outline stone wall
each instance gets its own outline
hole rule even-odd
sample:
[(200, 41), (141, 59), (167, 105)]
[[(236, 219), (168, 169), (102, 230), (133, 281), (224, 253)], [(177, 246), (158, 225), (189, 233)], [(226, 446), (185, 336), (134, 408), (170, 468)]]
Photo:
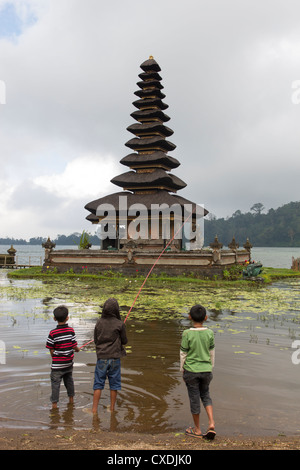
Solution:
[(237, 264), (242, 264), (246, 261), (250, 261), (250, 250), (243, 249), (239, 250), (224, 249), (216, 250), (211, 249), (195, 251), (175, 252), (165, 252), (161, 255), (147, 251), (130, 249), (126, 252), (119, 250), (99, 250), (92, 249), (88, 250), (45, 250), (45, 255), (44, 270), (56, 268), (57, 272), (65, 272), (71, 269), (76, 273), (84, 272), (93, 273), (97, 273), (107, 271), (119, 272), (123, 274), (147, 274), (155, 262), (153, 273), (158, 274), (165, 273), (172, 276), (195, 274), (201, 277), (212, 277), (216, 275), (221, 275), (224, 269)]

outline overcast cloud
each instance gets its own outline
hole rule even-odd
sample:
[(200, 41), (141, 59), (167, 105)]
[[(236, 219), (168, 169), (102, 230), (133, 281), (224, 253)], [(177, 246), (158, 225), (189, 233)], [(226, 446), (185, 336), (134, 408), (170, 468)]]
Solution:
[(84, 219), (89, 213), (83, 208), (87, 202), (120, 189), (110, 183), (110, 179), (127, 170), (118, 162), (130, 152), (124, 144), (132, 137), (125, 129), (134, 122), (131, 116), (141, 63), (152, 54), (160, 66), (170, 119), (168, 124), (175, 132), (170, 139), (178, 148), (169, 154), (180, 160), (181, 166), (173, 172), (188, 184), (179, 194), (201, 204), (217, 217), (229, 217), (237, 208), (246, 213), (255, 202), (262, 202), (267, 210), (299, 199), (300, 160), (299, 155), (300, 109), (293, 85), (300, 77), (300, 3), (296, 0), (185, 0), (114, 0), (110, 2), (99, 0), (0, 0), (0, 79), (6, 90), (0, 94), (0, 237), (54, 236), (94, 228)]

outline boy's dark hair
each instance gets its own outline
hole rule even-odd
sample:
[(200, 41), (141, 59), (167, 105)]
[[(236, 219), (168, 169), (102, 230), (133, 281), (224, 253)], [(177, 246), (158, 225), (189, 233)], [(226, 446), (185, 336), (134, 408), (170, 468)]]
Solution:
[(62, 322), (65, 321), (68, 316), (69, 312), (68, 313), (68, 308), (64, 306), (58, 306), (60, 307), (56, 307), (53, 312), (55, 318), (58, 322)]
[(201, 323), (205, 320), (206, 314), (206, 310), (203, 306), (198, 304), (199, 305), (194, 305), (190, 310), (190, 315), (193, 321), (198, 322), (196, 323)]

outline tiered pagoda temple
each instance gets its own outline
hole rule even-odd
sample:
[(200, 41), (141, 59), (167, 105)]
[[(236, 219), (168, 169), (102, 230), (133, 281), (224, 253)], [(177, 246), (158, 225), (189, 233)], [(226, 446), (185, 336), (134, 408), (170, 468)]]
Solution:
[[(127, 130), (134, 135), (125, 145), (134, 152), (124, 157), (120, 163), (131, 170), (114, 177), (111, 181), (115, 185), (121, 187), (123, 191), (112, 194), (88, 203), (85, 207), (91, 214), (86, 218), (93, 223), (99, 224), (105, 218), (104, 214), (99, 215), (99, 207), (110, 204), (116, 209), (116, 231), (111, 238), (103, 239), (103, 248), (126, 248), (128, 241), (133, 241), (128, 232), (124, 234), (120, 228), (121, 222), (119, 203), (121, 197), (127, 197), (127, 205), (141, 204), (147, 209), (148, 235), (146, 239), (142, 237), (135, 240), (135, 246), (160, 251), (174, 234), (174, 217), (178, 219), (178, 223), (183, 224), (187, 217), (188, 208), (192, 214), (190, 218), (192, 231), (195, 231), (196, 218), (201, 211), (204, 216), (208, 212), (189, 200), (177, 195), (177, 191), (186, 187), (186, 183), (172, 173), (181, 163), (167, 154), (177, 147), (167, 139), (174, 131), (164, 124), (171, 119), (164, 111), (169, 107), (163, 100), (166, 96), (162, 91), (162, 79), (159, 73), (161, 69), (152, 56), (141, 65), (142, 72), (139, 76), (140, 80), (137, 84), (140, 89), (134, 93), (139, 98), (132, 104), (138, 109), (130, 115), (138, 122), (129, 126)], [(152, 223), (154, 215), (153, 206), (165, 204), (169, 208), (175, 205), (181, 208), (175, 215), (171, 214), (172, 222), (168, 233), (169, 237), (165, 238), (161, 214), (156, 215), (160, 221), (156, 224)], [(170, 249), (180, 249), (184, 248), (181, 240), (176, 239), (170, 245)], [(126, 224), (127, 228), (135, 216), (127, 215)], [(157, 234), (152, 232), (158, 230)]]
[[(171, 275), (192, 273), (208, 276), (222, 273), (224, 267), (250, 260), (250, 247), (248, 243), (241, 251), (235, 243), (227, 249), (222, 249), (222, 245), (217, 239), (206, 249), (197, 246), (197, 226), (199, 219), (208, 214), (207, 210), (177, 194), (177, 192), (186, 187), (186, 183), (172, 172), (181, 165), (177, 159), (168, 154), (177, 147), (167, 139), (174, 133), (166, 124), (170, 119), (165, 110), (169, 107), (164, 101), (163, 85), (158, 63), (151, 57), (140, 65), (143, 72), (139, 74), (138, 89), (135, 93), (137, 99), (133, 103), (135, 110), (130, 116), (136, 121), (126, 129), (134, 136), (125, 145), (132, 151), (119, 161), (127, 170), (110, 181), (123, 190), (89, 202), (85, 207), (90, 214), (86, 217), (93, 225), (98, 225), (99, 247), (87, 250), (54, 250), (53, 247), (45, 249), (45, 267), (55, 267), (59, 272), (72, 268), (74, 272), (86, 271), (91, 272), (110, 270), (126, 273), (147, 273), (156, 262), (156, 272), (166, 272)], [(178, 228), (188, 225), (188, 237), (178, 236)], [(168, 217), (163, 216), (162, 207), (166, 208)], [(194, 248), (190, 251), (191, 242)]]

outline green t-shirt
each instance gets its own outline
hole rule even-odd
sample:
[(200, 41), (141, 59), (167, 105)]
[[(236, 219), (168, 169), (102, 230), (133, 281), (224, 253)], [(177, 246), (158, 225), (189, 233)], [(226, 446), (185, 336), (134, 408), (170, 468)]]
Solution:
[(181, 348), (180, 348), (183, 353), (187, 354), (184, 364), (184, 369), (191, 372), (208, 372), (212, 371), (212, 366), (210, 352), (215, 348), (214, 339), (214, 335), (213, 331), (207, 328), (191, 328), (184, 331), (182, 337)]

